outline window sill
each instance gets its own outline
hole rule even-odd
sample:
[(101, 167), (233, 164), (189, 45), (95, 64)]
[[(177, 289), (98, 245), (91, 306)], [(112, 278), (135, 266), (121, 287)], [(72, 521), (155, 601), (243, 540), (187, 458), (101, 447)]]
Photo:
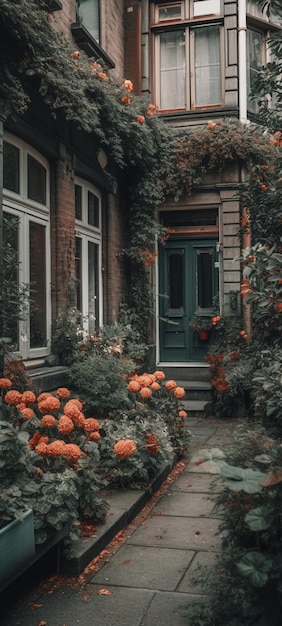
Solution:
[(73, 37), (75, 41), (78, 45), (88, 56), (93, 57), (93, 56), (97, 59), (101, 59), (105, 65), (108, 69), (112, 69), (116, 66), (114, 62), (101, 47), (84, 26), (80, 22), (76, 22), (71, 24), (71, 29)]

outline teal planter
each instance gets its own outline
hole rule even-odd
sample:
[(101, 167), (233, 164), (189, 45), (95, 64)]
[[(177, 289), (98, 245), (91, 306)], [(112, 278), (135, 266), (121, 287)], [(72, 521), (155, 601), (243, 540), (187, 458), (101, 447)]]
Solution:
[(22, 521), (17, 519), (13, 521), (0, 530), (0, 589), (6, 586), (25, 570), (34, 557), (35, 553), (34, 527), (33, 514), (33, 510), (27, 510)]

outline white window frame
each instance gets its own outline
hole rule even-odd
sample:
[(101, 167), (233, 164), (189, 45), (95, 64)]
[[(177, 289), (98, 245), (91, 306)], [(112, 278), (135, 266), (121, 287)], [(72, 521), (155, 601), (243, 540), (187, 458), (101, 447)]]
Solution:
[[(5, 132), (4, 135), (4, 141), (13, 145), (19, 150), (19, 194), (3, 188), (3, 211), (13, 215), (18, 218), (19, 230), (18, 242), (19, 250), (19, 283), (30, 283), (29, 252), (29, 222), (31, 221), (39, 223), (45, 227), (45, 244), (46, 256), (45, 260), (46, 268), (45, 285), (46, 291), (45, 295), (46, 307), (46, 346), (42, 346), (38, 348), (30, 348), (30, 335), (29, 312), (27, 311), (26, 319), (20, 320), (18, 325), (19, 341), (18, 349), (23, 359), (31, 359), (45, 356), (50, 353), (51, 333), (51, 272), (50, 249), (50, 174), (48, 161), (39, 153), (29, 145), (10, 134)], [(45, 168), (46, 174), (46, 204), (39, 203), (28, 198), (27, 161), (28, 154), (35, 159)]]
[[(82, 245), (81, 263), (83, 270), (81, 280), (82, 328), (86, 335), (90, 331), (88, 304), (89, 300), (88, 287), (89, 283), (88, 270), (88, 241), (98, 246), (98, 289), (99, 305), (98, 309), (99, 323), (100, 328), (103, 324), (103, 307), (102, 268), (102, 226), (101, 222), (102, 216), (102, 196), (99, 190), (86, 180), (76, 177), (75, 180), (75, 185), (79, 185), (82, 189), (82, 220), (75, 219), (75, 236), (81, 239)], [(88, 191), (94, 194), (99, 199), (99, 226), (98, 228), (88, 224)]]

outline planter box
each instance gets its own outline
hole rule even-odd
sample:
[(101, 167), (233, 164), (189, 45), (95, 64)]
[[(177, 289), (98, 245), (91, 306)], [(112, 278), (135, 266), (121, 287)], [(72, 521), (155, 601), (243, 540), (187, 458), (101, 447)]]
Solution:
[(15, 520), (0, 530), (0, 589), (3, 588), (24, 571), (25, 568), (34, 557), (35, 553), (33, 510), (28, 510), (24, 515), (23, 520)]

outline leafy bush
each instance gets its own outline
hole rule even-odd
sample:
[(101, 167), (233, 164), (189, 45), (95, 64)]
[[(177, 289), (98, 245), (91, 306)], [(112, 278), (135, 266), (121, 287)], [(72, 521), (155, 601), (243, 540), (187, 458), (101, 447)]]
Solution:
[(59, 361), (62, 365), (71, 365), (77, 357), (78, 345), (80, 337), (79, 325), (80, 313), (75, 307), (71, 307), (66, 312), (60, 311), (58, 317), (55, 322), (52, 334), (52, 352), (58, 357)]
[(81, 397), (85, 398), (88, 410), (95, 411), (98, 416), (103, 417), (107, 416), (110, 411), (128, 406), (128, 394), (126, 388), (126, 378), (131, 370), (136, 368), (132, 361), (117, 358), (112, 352), (101, 355), (94, 353), (80, 361), (75, 362), (70, 369), (69, 376), (70, 385)]
[[(281, 619), (282, 595), (282, 531), (281, 508), (282, 486), (282, 450), (280, 442), (269, 438), (262, 428), (250, 430), (244, 434), (242, 426), (232, 447), (225, 456), (225, 460), (218, 468), (218, 472), (224, 479), (221, 490), (213, 497), (223, 517), (219, 532), (225, 531), (221, 552), (218, 557), (216, 565), (210, 570), (208, 577), (204, 579), (205, 591), (208, 595), (208, 600), (186, 608), (190, 626), (239, 626), (279, 626)], [(241, 465), (234, 465), (233, 460), (240, 461)]]
[(262, 420), (265, 427), (270, 434), (282, 438), (282, 356), (280, 347), (275, 346), (271, 349), (265, 350), (261, 353), (261, 367), (257, 371), (253, 379), (254, 386), (256, 390), (256, 413)]

